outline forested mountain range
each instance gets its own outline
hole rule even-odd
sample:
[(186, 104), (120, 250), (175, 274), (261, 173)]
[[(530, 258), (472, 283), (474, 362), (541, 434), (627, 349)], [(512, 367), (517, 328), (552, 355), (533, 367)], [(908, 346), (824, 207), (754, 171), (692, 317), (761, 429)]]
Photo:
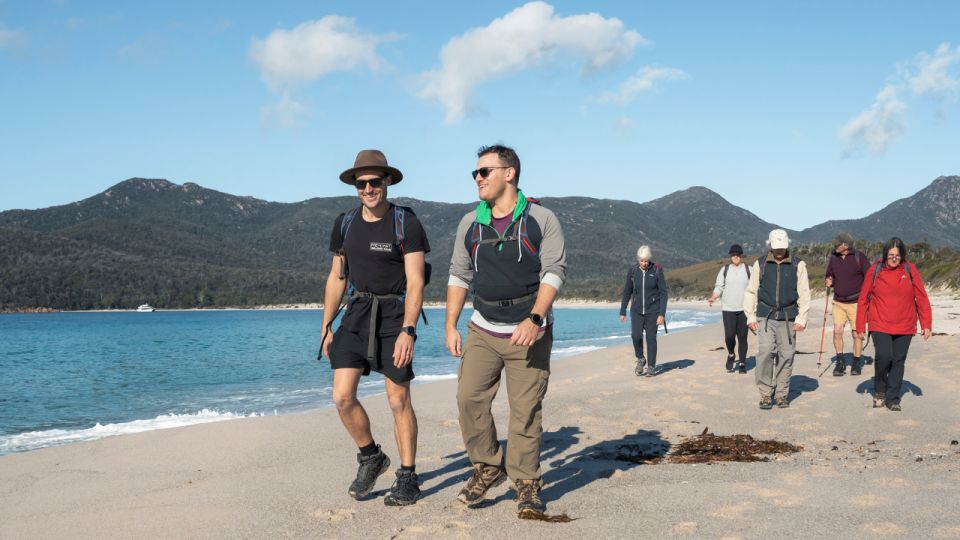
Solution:
[[(330, 257), (327, 248), (335, 215), (358, 204), (354, 197), (315, 198), (296, 203), (277, 203), (210, 190), (193, 183), (177, 184), (161, 179), (132, 178), (94, 196), (75, 203), (45, 209), (0, 211), (0, 310), (47, 308), (62, 309), (129, 308), (145, 302), (164, 308), (206, 307), (321, 302)], [(723, 257), (730, 242), (740, 242), (749, 253), (761, 253), (768, 230), (776, 227), (703, 187), (692, 187), (646, 203), (581, 197), (541, 198), (541, 203), (556, 213), (565, 232), (570, 275), (563, 296), (596, 299), (617, 299), (627, 265), (641, 242), (652, 246), (656, 260), (671, 270)], [(830, 241), (841, 230), (865, 240), (883, 240), (896, 233), (909, 242), (924, 242), (934, 247), (960, 247), (960, 176), (941, 177), (916, 194), (859, 220), (832, 221), (790, 234), (798, 244)], [(425, 227), (433, 249), (428, 257), (435, 272), (426, 296), (442, 300), (456, 224), (475, 204), (454, 204), (399, 198), (393, 201), (413, 207)]]

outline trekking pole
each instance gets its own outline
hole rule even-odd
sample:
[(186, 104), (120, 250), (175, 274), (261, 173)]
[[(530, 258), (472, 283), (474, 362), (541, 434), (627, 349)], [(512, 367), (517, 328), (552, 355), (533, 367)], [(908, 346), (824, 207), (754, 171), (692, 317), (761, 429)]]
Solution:
[[(819, 353), (817, 363), (818, 369), (821, 365), (822, 356), (824, 348), (825, 331), (826, 325), (827, 315), (827, 311), (829, 303), (830, 287), (826, 287), (826, 293), (825, 300), (824, 313), (822, 327), (821, 340)], [(831, 360), (831, 364), (835, 360)], [(823, 372), (819, 375), (822, 376)], [(829, 363), (828, 368), (829, 370)]]

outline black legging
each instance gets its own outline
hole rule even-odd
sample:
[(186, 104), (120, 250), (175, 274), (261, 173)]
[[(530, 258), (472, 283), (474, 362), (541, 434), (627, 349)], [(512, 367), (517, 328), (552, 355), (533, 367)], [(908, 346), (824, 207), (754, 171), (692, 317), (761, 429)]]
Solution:
[(631, 313), (631, 334), (636, 358), (644, 358), (643, 349), (644, 334), (647, 342), (647, 350), (646, 361), (648, 366), (652, 368), (656, 366), (657, 346), (657, 332), (658, 326), (656, 321), (660, 314), (651, 314), (643, 315)]
[(725, 335), (725, 342), (728, 355), (733, 355), (735, 344), (739, 344), (737, 350), (740, 362), (745, 362), (748, 347), (747, 338), (747, 325), (745, 313), (742, 311), (723, 311), (722, 313)]
[(872, 332), (871, 336), (873, 340), (876, 356), (874, 365), (875, 369), (874, 381), (876, 394), (885, 396), (886, 404), (900, 404), (901, 388), (904, 375), (906, 357), (913, 335), (894, 335), (878, 332)]

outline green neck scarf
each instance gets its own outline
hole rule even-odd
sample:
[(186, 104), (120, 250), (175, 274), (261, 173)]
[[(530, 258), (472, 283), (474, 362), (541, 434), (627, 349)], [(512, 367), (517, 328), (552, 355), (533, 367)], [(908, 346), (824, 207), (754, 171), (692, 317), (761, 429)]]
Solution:
[[(487, 201), (480, 201), (476, 209), (477, 217), (476, 222), (483, 225), (490, 225), (492, 218), (492, 209), (490, 205)], [(522, 191), (518, 188), (518, 200), (513, 213), (512, 221), (516, 221), (522, 214), (528, 205), (528, 201)]]

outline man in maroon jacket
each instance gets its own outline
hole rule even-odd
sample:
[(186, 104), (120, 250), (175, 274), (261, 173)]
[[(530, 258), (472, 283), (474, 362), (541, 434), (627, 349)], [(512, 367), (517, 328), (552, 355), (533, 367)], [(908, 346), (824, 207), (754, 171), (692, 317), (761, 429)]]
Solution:
[(853, 356), (850, 375), (860, 375), (862, 367), (861, 356), (863, 341), (856, 330), (857, 314), (857, 304), (863, 282), (869, 270), (870, 262), (864, 254), (854, 248), (852, 237), (846, 233), (840, 233), (834, 241), (835, 250), (830, 258), (826, 270), (825, 283), (826, 287), (834, 287), (833, 308), (834, 331), (833, 338), (836, 354), (836, 362), (833, 376), (843, 376), (845, 371), (843, 332), (845, 324), (849, 321), (853, 340)]

